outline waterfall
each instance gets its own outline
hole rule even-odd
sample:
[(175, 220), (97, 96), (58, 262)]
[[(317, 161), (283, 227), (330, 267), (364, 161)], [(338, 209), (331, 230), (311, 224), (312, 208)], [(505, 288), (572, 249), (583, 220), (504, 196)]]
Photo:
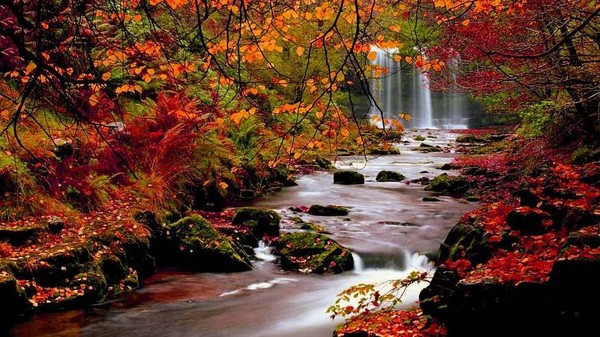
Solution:
[[(382, 49), (372, 46), (372, 50), (377, 52), (376, 57), (370, 64), (374, 66), (373, 75), (377, 75), (375, 66), (387, 69), (387, 73), (378, 72), (377, 76), (373, 76), (370, 85), (374, 101), (371, 105), (369, 115), (387, 118), (398, 118), (398, 113), (407, 113), (411, 115), (411, 121), (401, 120), (402, 124), (408, 128), (430, 128), (463, 129), (468, 127), (469, 121), (466, 113), (470, 110), (477, 110), (464, 94), (459, 93), (456, 83), (456, 74), (451, 71), (460, 67), (460, 61), (457, 57), (448, 61), (448, 70), (455, 84), (453, 92), (445, 93), (432, 92), (430, 88), (430, 73), (418, 69), (403, 67), (401, 61), (394, 61), (394, 55), (399, 51), (395, 49)], [(382, 110), (380, 112), (375, 105), (375, 102)], [(382, 123), (378, 122), (378, 127), (383, 127)]]
[(272, 248), (267, 245), (262, 239), (258, 243), (258, 247), (254, 248), (255, 257), (260, 260), (268, 262), (272, 262), (276, 260), (277, 258), (276, 256), (271, 254), (271, 252)]

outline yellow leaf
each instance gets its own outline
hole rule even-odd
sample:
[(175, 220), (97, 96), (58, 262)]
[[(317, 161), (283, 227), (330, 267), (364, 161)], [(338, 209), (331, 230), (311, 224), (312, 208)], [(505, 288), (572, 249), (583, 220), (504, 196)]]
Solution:
[(299, 152), (295, 152), (293, 158), (297, 160), (298, 159), (301, 157), (301, 153)]
[(224, 190), (228, 188), (229, 185), (228, 184), (224, 182), (220, 182), (219, 185), (220, 188)]
[(36, 69), (37, 66), (33, 61), (29, 63), (25, 69), (25, 73), (30, 74), (32, 71)]
[(324, 116), (323, 112), (319, 111), (318, 110), (315, 114), (318, 119), (322, 119)]
[(466, 19), (462, 21), (461, 24), (465, 26), (468, 26), (470, 24), (470, 20), (468, 19)]
[(152, 77), (147, 73), (143, 75), (143, 79), (146, 83), (150, 83), (152, 81)]
[(400, 26), (396, 25), (392, 25), (394, 26), (390, 26), (389, 29), (394, 32), (400, 32), (401, 29)]
[(375, 51), (370, 51), (367, 56), (367, 59), (371, 61), (372, 61), (376, 60), (377, 56), (377, 52)]
[(111, 78), (111, 73), (109, 72), (105, 72), (104, 74), (103, 72), (102, 79), (102, 80), (107, 81)]
[(342, 128), (344, 129), (341, 129), (341, 133), (344, 137), (348, 137), (350, 134), (349, 130), (345, 129), (347, 128)]
[(297, 55), (300, 56), (304, 53), (304, 48), (300, 46), (298, 46), (296, 50)]
[(398, 54), (397, 54), (395, 55), (394, 56), (394, 61), (399, 62), (402, 60), (402, 56)]
[(360, 137), (356, 137), (356, 139), (355, 139), (358, 145), (362, 145), (363, 144), (363, 140), (362, 137), (358, 136)]
[(407, 57), (406, 55), (405, 60), (407, 63), (411, 63), (413, 59), (412, 57), (408, 56)]

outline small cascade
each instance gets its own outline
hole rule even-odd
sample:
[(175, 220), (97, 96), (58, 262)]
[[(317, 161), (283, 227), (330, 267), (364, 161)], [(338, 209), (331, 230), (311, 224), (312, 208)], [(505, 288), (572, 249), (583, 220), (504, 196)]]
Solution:
[(260, 260), (267, 262), (271, 262), (276, 261), (277, 257), (271, 253), (272, 249), (272, 247), (271, 247), (262, 240), (261, 239), (258, 243), (258, 247), (254, 248), (255, 257)]
[(354, 272), (357, 274), (359, 274), (363, 272), (364, 270), (364, 264), (362, 258), (358, 254), (353, 252), (352, 255), (354, 263)]

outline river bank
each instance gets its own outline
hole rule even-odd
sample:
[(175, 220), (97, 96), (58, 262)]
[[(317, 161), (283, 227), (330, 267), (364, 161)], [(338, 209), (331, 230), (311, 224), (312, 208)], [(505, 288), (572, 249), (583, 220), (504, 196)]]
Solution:
[[(90, 336), (117, 335), (126, 331), (152, 335), (177, 335), (201, 332), (207, 336), (264, 336), (285, 334), (328, 336), (340, 320), (331, 321), (324, 310), (334, 301), (337, 293), (352, 284), (404, 277), (410, 269), (430, 268), (425, 259), (414, 252), (427, 253), (434, 251), (443, 240), (447, 232), (462, 213), (474, 208), (477, 204), (441, 195), (441, 202), (426, 202), (421, 199), (435, 194), (425, 191), (420, 183), (405, 183), (425, 177), (432, 178), (444, 172), (440, 167), (451, 162), (454, 155), (449, 147), (456, 135), (436, 135), (434, 130), (427, 141), (413, 139), (420, 135), (428, 138), (427, 132), (407, 133), (407, 143), (399, 145), (401, 155), (370, 157), (365, 167), (364, 157), (359, 156), (338, 158), (336, 165), (339, 169), (354, 169), (364, 174), (367, 182), (363, 185), (334, 185), (331, 172), (316, 172), (298, 178), (299, 186), (287, 188), (276, 194), (270, 194), (249, 205), (277, 209), (282, 215), (281, 231), (296, 231), (298, 226), (291, 218), (298, 217), (324, 227), (330, 236), (356, 253), (362, 259), (363, 269), (329, 276), (284, 272), (274, 263), (255, 261), (253, 271), (230, 274), (201, 273), (196, 275), (164, 268), (143, 283), (144, 287), (133, 294), (111, 304), (63, 313), (53, 313), (35, 316), (33, 320), (15, 327), (11, 332), (15, 336), (31, 335), (26, 331), (35, 331), (36, 335), (44, 335), (44, 327), (51, 320), (56, 327), (71, 327), (81, 334)], [(290, 211), (288, 207), (313, 204), (335, 204), (347, 206), (351, 212), (347, 217), (321, 217)], [(381, 170), (397, 170), (406, 176), (406, 182), (378, 182), (374, 179)], [(424, 142), (440, 147), (440, 152), (421, 152), (418, 147)], [(418, 290), (411, 295), (414, 302), (417, 298)], [(171, 322), (177, 322), (178, 328), (174, 328)], [(259, 317), (270, 317), (267, 322)], [(189, 323), (193, 316), (196, 323)]]

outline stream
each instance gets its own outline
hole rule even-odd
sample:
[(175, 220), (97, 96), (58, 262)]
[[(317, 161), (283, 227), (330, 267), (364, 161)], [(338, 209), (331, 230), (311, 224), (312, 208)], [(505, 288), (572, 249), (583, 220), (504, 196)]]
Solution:
[[(277, 336), (328, 337), (340, 320), (332, 321), (325, 312), (328, 306), (334, 303), (336, 294), (353, 284), (378, 282), (406, 276), (411, 270), (431, 270), (432, 266), (422, 254), (435, 251), (450, 229), (462, 214), (477, 207), (478, 204), (443, 196), (440, 202), (423, 202), (422, 197), (434, 195), (425, 191), (421, 185), (390, 182), (376, 182), (375, 177), (380, 170), (399, 171), (411, 180), (425, 176), (431, 178), (442, 173), (437, 167), (450, 162), (457, 155), (451, 152), (423, 153), (413, 150), (421, 143), (411, 140), (417, 133), (428, 137), (425, 143), (447, 147), (457, 135), (436, 130), (411, 130), (404, 134), (409, 143), (397, 144), (403, 154), (365, 158), (360, 156), (339, 158), (335, 163), (337, 168), (359, 170), (365, 177), (365, 185), (333, 185), (332, 172), (318, 172), (298, 178), (298, 185), (253, 201), (252, 206), (273, 208), (282, 214), (282, 231), (294, 230), (296, 226), (289, 218), (295, 215), (325, 227), (330, 236), (353, 251), (356, 266), (355, 270), (336, 275), (317, 275), (281, 271), (268, 252), (268, 246), (260, 251), (261, 260), (254, 263), (254, 269), (248, 272), (227, 274), (207, 273), (192, 274), (172, 269), (158, 269), (154, 275), (144, 281), (144, 287), (121, 299), (89, 308), (56, 313), (34, 315), (29, 321), (16, 325), (10, 332), (14, 337), (45, 336), (171, 336), (226, 337), (273, 337)], [(350, 207), (350, 214), (345, 217), (320, 217), (294, 213), (287, 209), (291, 206), (309, 206), (313, 204), (333, 204)], [(417, 299), (421, 288), (413, 287), (406, 296), (402, 306), (411, 307)]]

